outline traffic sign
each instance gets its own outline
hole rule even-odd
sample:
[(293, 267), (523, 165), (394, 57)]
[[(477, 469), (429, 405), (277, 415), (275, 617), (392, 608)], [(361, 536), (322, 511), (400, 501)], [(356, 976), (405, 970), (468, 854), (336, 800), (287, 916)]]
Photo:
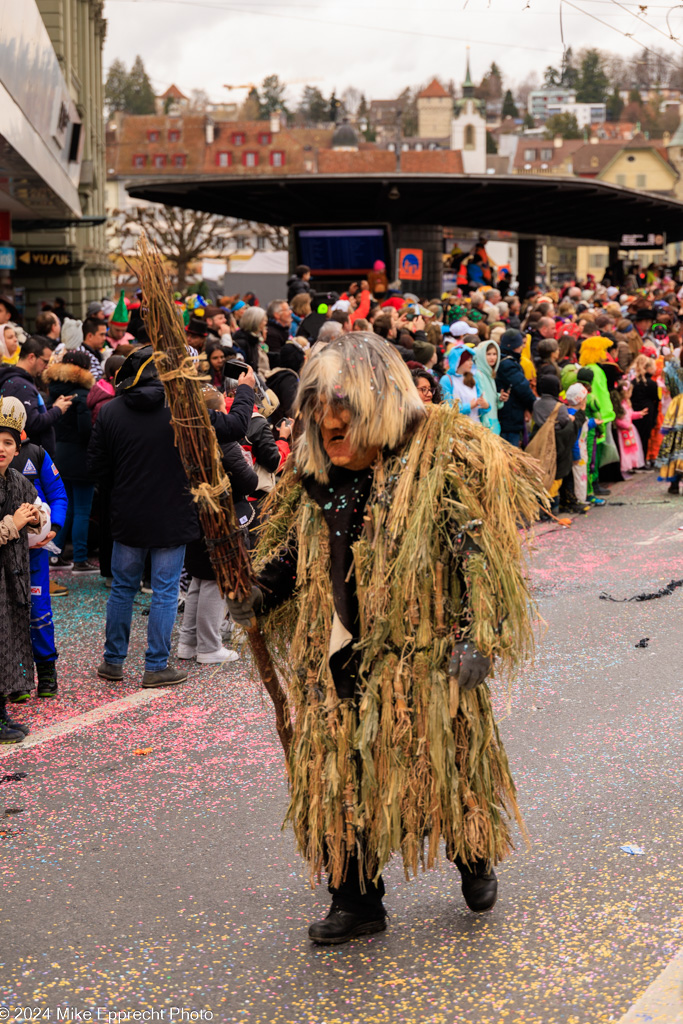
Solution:
[(399, 280), (422, 280), (423, 255), (423, 250), (419, 249), (399, 249), (398, 258)]
[(7, 270), (14, 270), (16, 267), (16, 252), (14, 247), (0, 247), (0, 269)]
[(23, 249), (17, 252), (17, 267), (22, 272), (51, 273), (65, 270), (73, 265), (73, 254), (69, 251)]

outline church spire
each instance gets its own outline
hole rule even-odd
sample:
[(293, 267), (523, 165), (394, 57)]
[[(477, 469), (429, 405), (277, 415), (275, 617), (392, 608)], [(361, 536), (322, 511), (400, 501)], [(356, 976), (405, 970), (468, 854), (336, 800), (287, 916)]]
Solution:
[(474, 98), (474, 84), (471, 79), (469, 46), (467, 46), (466, 71), (466, 77), (463, 86), (463, 98)]

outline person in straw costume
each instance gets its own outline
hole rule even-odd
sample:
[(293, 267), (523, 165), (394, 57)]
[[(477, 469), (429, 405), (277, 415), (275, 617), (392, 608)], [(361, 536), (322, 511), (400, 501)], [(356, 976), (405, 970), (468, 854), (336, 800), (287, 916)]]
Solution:
[(326, 871), (333, 904), (326, 918), (309, 926), (309, 937), (318, 944), (336, 944), (386, 928), (382, 871), (393, 853), (401, 853), (407, 877), (436, 864), (441, 841), (462, 875), (462, 893), (470, 909), (481, 912), (493, 906), (498, 889), (494, 867), (512, 848), (508, 819), (519, 816), (514, 785), (492, 711), (487, 678), (496, 659), (509, 672), (525, 661), (532, 643), (531, 606), (522, 563), (520, 524), (535, 519), (544, 494), (535, 462), (447, 404), (425, 409), (406, 365), (391, 344), (372, 334), (360, 332), (340, 337), (314, 355), (303, 368), (296, 401), (300, 432), (282, 481), (269, 498), (255, 563), (257, 581), (248, 600), (228, 602), (235, 621), (247, 626), (256, 612), (265, 636), (283, 654), (284, 674), (293, 708), (293, 740), (289, 755), (290, 801), (287, 816), (314, 880)]

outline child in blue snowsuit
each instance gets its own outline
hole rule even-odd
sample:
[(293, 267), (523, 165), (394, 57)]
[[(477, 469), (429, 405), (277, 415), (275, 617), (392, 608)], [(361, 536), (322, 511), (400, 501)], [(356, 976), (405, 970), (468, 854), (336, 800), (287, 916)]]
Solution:
[[(56, 661), (58, 656), (55, 643), (50, 594), (49, 552), (44, 548), (30, 548), (31, 604), (31, 638), (38, 679), (37, 697), (49, 698), (57, 695)], [(35, 488), (40, 498), (51, 507), (51, 530), (58, 531), (65, 521), (68, 503), (66, 491), (58, 470), (46, 449), (24, 440), (11, 466), (25, 476)], [(17, 703), (28, 699), (29, 693), (23, 693), (14, 698), (12, 694), (7, 700)]]

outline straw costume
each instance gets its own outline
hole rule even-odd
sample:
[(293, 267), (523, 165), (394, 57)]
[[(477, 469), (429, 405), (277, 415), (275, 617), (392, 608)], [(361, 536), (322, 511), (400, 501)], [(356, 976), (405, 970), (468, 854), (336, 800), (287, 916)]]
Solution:
[[(518, 526), (536, 517), (542, 493), (535, 462), (445, 404), (425, 411), (404, 362), (389, 343), (360, 332), (335, 340), (305, 364), (298, 393), (300, 433), (291, 466), (268, 501), (256, 564), (258, 588), (251, 595), (265, 634), (288, 660), (284, 672), (295, 717), (289, 763), (291, 800), (287, 815), (314, 879), (327, 870), (334, 899), (329, 918), (308, 930), (315, 942), (336, 942), (385, 927), (381, 873), (393, 853), (401, 853), (407, 877), (436, 863), (441, 839), (463, 874), (463, 891), (471, 909), (486, 909), (496, 900), (493, 866), (512, 849), (508, 818), (518, 815), (514, 785), (492, 712), (488, 686), (482, 683), (494, 659), (511, 672), (526, 659), (532, 644), (530, 605)], [(367, 469), (355, 471), (333, 463), (323, 443), (326, 425), (320, 409), (346, 411), (351, 449), (374, 448), (378, 453)]]

